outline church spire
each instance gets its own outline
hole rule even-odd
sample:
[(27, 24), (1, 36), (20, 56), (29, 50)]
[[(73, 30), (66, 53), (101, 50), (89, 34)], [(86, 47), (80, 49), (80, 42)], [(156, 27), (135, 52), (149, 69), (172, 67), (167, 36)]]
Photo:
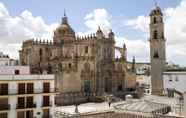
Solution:
[(98, 27), (98, 31), (97, 29), (96, 35), (98, 39), (102, 39), (103, 37), (103, 33), (99, 25)]
[(135, 56), (133, 56), (132, 63), (132, 72), (136, 73), (134, 72), (136, 72), (135, 65), (136, 61), (135, 63)]
[(64, 8), (64, 17), (66, 17), (66, 10)]
[(68, 24), (68, 17), (67, 17), (65, 9), (64, 10), (64, 16), (62, 18), (62, 23), (60, 24)]

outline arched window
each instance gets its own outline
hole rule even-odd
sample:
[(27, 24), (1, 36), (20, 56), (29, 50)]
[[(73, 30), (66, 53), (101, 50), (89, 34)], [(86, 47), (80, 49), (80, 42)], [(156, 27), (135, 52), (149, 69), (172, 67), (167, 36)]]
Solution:
[(90, 64), (89, 63), (85, 63), (84, 65), (84, 69), (89, 72), (90, 70)]
[(39, 50), (40, 61), (42, 61), (42, 57), (43, 53), (42, 49)]
[(155, 16), (153, 19), (153, 23), (156, 24), (157, 22), (157, 20)]
[(69, 65), (69, 68), (73, 67), (72, 66), (70, 62), (68, 65)]
[(157, 51), (155, 52), (153, 57), (155, 58), (159, 58), (159, 55)]
[(88, 53), (88, 46), (85, 46), (85, 53)]
[(153, 33), (153, 38), (156, 39), (158, 38), (158, 33), (156, 29)]

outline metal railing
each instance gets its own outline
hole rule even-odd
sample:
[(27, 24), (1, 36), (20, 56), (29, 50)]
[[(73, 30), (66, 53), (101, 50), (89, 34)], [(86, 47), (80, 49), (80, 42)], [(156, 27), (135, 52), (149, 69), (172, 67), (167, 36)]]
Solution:
[(8, 90), (4, 90), (0, 92), (0, 95), (8, 95)]
[(9, 110), (10, 108), (10, 104), (6, 104), (4, 105), (0, 105), (0, 111), (3, 110)]
[(16, 109), (20, 109), (31, 108), (36, 108), (36, 103), (26, 103), (28, 104), (23, 105), (25, 104), (18, 104), (16, 105)]
[(52, 105), (52, 101), (48, 102), (44, 102), (43, 100), (42, 106), (45, 107), (51, 107)]
[(26, 106), (26, 108), (35, 108), (36, 107), (36, 103), (27, 103)]
[(20, 91), (17, 89), (9, 89), (8, 92), (4, 92), (0, 93), (0, 97), (2, 94), (2, 96), (11, 95), (18, 95), (31, 94), (42, 94), (51, 93), (55, 93), (55, 91), (56, 93), (55, 88), (51, 88), (47, 90), (41, 89), (35, 89), (27, 91), (25, 88), (25, 91)]

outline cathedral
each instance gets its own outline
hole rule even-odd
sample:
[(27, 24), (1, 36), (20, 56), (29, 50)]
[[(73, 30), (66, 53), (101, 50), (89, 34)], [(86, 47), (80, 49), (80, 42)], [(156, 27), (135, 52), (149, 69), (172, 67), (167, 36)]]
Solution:
[[(22, 48), (19, 52), (20, 56), (20, 61), (22, 65), (29, 65), (32, 73), (37, 74), (43, 74), (47, 73), (50, 74), (55, 74), (56, 78), (56, 88), (60, 93), (79, 92), (91, 93), (96, 92), (105, 93), (103, 92), (111, 93), (127, 90), (127, 85), (126, 80), (127, 76), (134, 74), (134, 72), (127, 69), (126, 57), (126, 53), (127, 49), (124, 43), (122, 48), (115, 46), (115, 36), (111, 29), (107, 35), (105, 35), (99, 26), (96, 33), (81, 37), (77, 36), (68, 21), (68, 17), (64, 13), (61, 24), (58, 26), (54, 32), (53, 41), (45, 40), (47, 41), (35, 40), (31, 39), (23, 42)], [(115, 50), (117, 50), (121, 53), (121, 57), (115, 59)]]

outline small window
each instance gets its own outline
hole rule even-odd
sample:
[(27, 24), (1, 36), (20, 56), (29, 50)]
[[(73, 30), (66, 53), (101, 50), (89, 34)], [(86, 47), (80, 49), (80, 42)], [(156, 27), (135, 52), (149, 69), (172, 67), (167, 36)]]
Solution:
[(158, 38), (158, 32), (155, 30), (153, 34), (153, 38), (156, 39)]
[(70, 69), (72, 65), (70, 64), (72, 63), (69, 63), (69, 67)]
[(39, 51), (40, 61), (42, 61), (43, 52), (41, 48)]
[(153, 20), (154, 24), (158, 23), (157, 22), (157, 20), (155, 16)]
[(88, 46), (86, 46), (85, 49), (85, 53), (88, 53)]
[(159, 58), (158, 52), (155, 52), (153, 57), (155, 58)]
[(19, 70), (15, 70), (14, 74), (15, 72), (15, 75), (19, 75), (20, 73), (20, 71)]

